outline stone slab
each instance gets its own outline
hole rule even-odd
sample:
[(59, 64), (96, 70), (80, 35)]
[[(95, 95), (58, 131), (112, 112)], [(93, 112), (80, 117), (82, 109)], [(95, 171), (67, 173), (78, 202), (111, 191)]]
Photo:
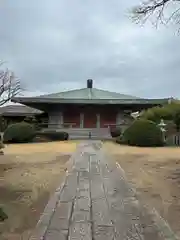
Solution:
[(92, 216), (93, 224), (97, 226), (99, 225), (102, 226), (111, 226), (112, 224), (110, 213), (109, 211), (107, 202), (105, 198), (103, 199), (99, 199), (95, 201), (92, 202)]
[(72, 213), (72, 202), (63, 202), (59, 201), (56, 208), (56, 214), (57, 214), (62, 218), (70, 219), (71, 211)]
[(90, 198), (80, 197), (82, 198), (79, 198), (75, 199), (74, 207), (74, 211), (90, 211), (91, 203)]
[(78, 210), (80, 211), (74, 211), (72, 217), (72, 222), (90, 222), (91, 220), (91, 216), (90, 211)]
[(104, 188), (101, 178), (99, 178), (91, 180), (91, 197), (92, 201), (96, 200), (97, 199), (104, 198), (105, 196)]
[(69, 240), (92, 240), (91, 225), (90, 223), (73, 223), (70, 227), (70, 229)]
[(73, 185), (68, 185), (64, 186), (64, 187), (61, 194), (60, 199), (61, 202), (71, 202), (75, 199), (76, 193), (76, 184), (71, 184)]
[(70, 219), (72, 210), (72, 202), (65, 203), (63, 202), (59, 202), (57, 206), (56, 210), (52, 217), (49, 227), (49, 229), (54, 230), (68, 230), (69, 226)]
[(62, 232), (55, 230), (48, 230), (44, 238), (42, 239), (45, 240), (66, 240), (67, 238), (68, 232)]
[(114, 227), (112, 226), (97, 226), (99, 227), (95, 227), (93, 230), (93, 239), (96, 240), (114, 240)]

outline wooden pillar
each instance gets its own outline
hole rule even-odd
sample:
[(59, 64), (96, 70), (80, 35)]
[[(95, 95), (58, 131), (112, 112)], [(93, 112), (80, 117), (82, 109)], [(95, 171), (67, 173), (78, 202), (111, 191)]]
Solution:
[(116, 116), (116, 123), (117, 125), (121, 123), (122, 119), (122, 113), (119, 111)]
[(60, 124), (63, 128), (64, 120), (63, 112), (61, 112), (59, 113), (60, 119)]
[(98, 114), (100, 113), (96, 114), (97, 120), (96, 124), (96, 128), (100, 128), (101, 127), (100, 120), (100, 114)]
[(84, 113), (80, 113), (80, 128), (84, 128)]

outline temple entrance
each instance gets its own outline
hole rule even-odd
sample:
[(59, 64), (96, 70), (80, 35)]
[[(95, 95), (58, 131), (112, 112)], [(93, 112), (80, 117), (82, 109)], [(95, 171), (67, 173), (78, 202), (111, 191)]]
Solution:
[(97, 115), (93, 108), (89, 107), (86, 109), (84, 109), (84, 121), (83, 128), (96, 128), (97, 126)]
[(83, 128), (96, 128), (97, 126), (97, 118), (96, 114), (84, 113), (84, 124)]

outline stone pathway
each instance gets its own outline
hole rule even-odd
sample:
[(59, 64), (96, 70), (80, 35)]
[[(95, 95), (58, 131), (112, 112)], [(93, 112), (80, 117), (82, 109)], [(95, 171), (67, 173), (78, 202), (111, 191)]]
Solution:
[(68, 170), (66, 178), (62, 186), (58, 188), (46, 207), (44, 212), (30, 240), (86, 240), (122, 240), (126, 239), (149, 240), (155, 240), (166, 239), (147, 213), (139, 203), (135, 196), (134, 192), (128, 185), (123, 176), (123, 172), (117, 167), (115, 163), (111, 161), (106, 157), (101, 148), (101, 142), (88, 141), (79, 145), (77, 151), (71, 159), (72, 163)]

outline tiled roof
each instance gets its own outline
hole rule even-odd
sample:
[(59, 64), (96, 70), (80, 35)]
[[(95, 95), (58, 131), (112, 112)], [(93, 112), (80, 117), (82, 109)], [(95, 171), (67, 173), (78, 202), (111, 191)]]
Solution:
[(7, 116), (19, 116), (34, 115), (42, 113), (42, 111), (36, 109), (23, 105), (9, 105), (1, 107), (0, 108), (0, 115)]
[[(88, 80), (87, 83), (87, 87), (85, 88), (78, 89), (67, 91), (49, 94), (39, 96), (35, 97), (16, 97), (12, 99), (12, 102), (20, 103), (34, 107), (36, 103), (58, 103), (65, 104), (63, 103), (80, 104), (151, 104), (149, 105), (161, 104), (166, 103), (169, 99), (170, 98), (160, 99), (146, 99), (137, 97), (130, 95), (122, 94), (117, 92), (113, 92), (105, 90), (99, 89), (93, 87), (92, 82), (92, 80)], [(92, 85), (92, 86), (88, 86), (88, 84)]]
[(38, 98), (63, 99), (93, 99), (91, 100), (100, 99), (141, 99), (139, 98), (134, 96), (122, 94), (120, 93), (103, 90), (95, 88), (81, 88), (83, 89), (79, 89), (62, 92), (54, 93), (51, 94), (38, 96)]

